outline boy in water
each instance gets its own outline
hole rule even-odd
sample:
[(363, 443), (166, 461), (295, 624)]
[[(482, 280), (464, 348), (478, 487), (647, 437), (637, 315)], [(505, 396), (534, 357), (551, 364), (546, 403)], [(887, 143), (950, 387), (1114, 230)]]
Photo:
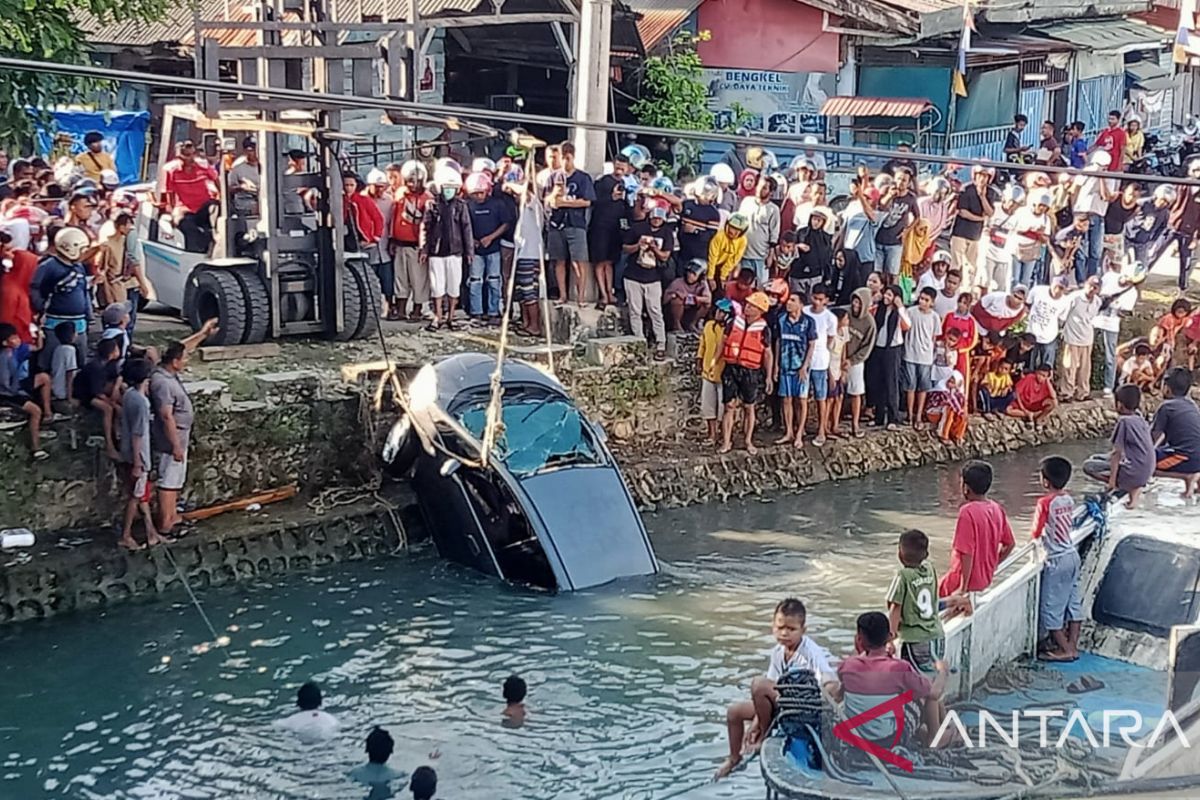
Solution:
[(1125, 384), (1117, 389), (1114, 395), (1115, 406), (1119, 416), (1111, 439), (1113, 447), (1110, 457), (1109, 473), (1107, 487), (1109, 491), (1122, 491), (1128, 494), (1127, 507), (1135, 507), (1143, 490), (1153, 476), (1156, 462), (1156, 452), (1149, 423), (1139, 413), (1142, 392), (1135, 384)]
[(1003, 507), (987, 497), (993, 481), (993, 472), (990, 464), (983, 461), (969, 461), (962, 468), (960, 475), (963, 504), (960, 508), (953, 538), (950, 567), (939, 583), (939, 596), (947, 599), (947, 604), (956, 611), (970, 613), (970, 593), (982, 591), (990, 586), (997, 566), (1011, 553), (1015, 546), (1012, 530)]
[(391, 768), (386, 763), (394, 751), (394, 741), (388, 731), (377, 726), (372, 729), (366, 740), (365, 747), (368, 757), (368, 762), (349, 771), (348, 776), (353, 780), (370, 788), (368, 800), (372, 800), (392, 797), (390, 785), (392, 781), (403, 780), (405, 773)]
[(510, 728), (518, 728), (523, 726), (526, 718), (526, 712), (524, 701), (527, 694), (527, 686), (525, 681), (517, 675), (513, 675), (506, 679), (503, 685), (503, 696), (507, 705), (502, 713), (502, 726)]
[(1052, 646), (1040, 655), (1042, 659), (1052, 661), (1075, 661), (1078, 657), (1077, 645), (1083, 616), (1079, 589), (1080, 557), (1071, 537), (1074, 517), (1074, 501), (1065, 488), (1072, 471), (1071, 463), (1062, 457), (1052, 456), (1042, 460), (1040, 467), (1041, 481), (1046, 493), (1037, 502), (1030, 536), (1042, 542), (1046, 558), (1042, 571), (1039, 610), (1039, 634), (1043, 640), (1048, 633)]
[[(817, 681), (832, 693), (838, 691), (836, 674), (830, 663), (828, 653), (806, 636), (806, 609), (801, 600), (789, 598), (780, 602), (776, 607), (773, 620), (773, 634), (777, 643), (770, 653), (767, 674), (754, 679), (751, 685), (750, 699), (734, 703), (727, 708), (727, 723), (729, 754), (713, 778), (720, 779), (731, 773), (742, 760), (744, 743), (747, 752), (756, 749), (772, 723), (779, 695), (775, 684), (787, 674), (805, 669), (813, 673)], [(748, 736), (745, 727), (748, 721), (751, 725)]]
[(414, 800), (432, 800), (437, 791), (437, 774), (431, 766), (420, 766), (414, 772), (409, 787)]

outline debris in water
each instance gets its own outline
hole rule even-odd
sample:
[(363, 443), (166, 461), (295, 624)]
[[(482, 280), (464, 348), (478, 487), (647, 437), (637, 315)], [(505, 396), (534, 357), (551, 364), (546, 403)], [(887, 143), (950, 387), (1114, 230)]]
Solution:
[(216, 645), (222, 647), (228, 646), (231, 642), (231, 638), (226, 635), (221, 635), (216, 640)]
[(160, 662), (164, 665), (168, 665), (171, 661), (171, 655), (165, 655), (161, 657)]

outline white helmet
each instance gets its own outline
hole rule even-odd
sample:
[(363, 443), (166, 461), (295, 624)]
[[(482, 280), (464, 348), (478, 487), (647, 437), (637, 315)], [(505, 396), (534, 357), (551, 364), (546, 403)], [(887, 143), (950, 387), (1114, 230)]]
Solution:
[(710, 170), (709, 175), (720, 184), (731, 186), (736, 182), (736, 178), (731, 167), (724, 163), (716, 163)]
[(480, 192), (486, 192), (490, 191), (491, 185), (491, 181), (488, 175), (483, 172), (473, 172), (466, 177), (465, 187), (468, 194), (472, 194)]
[(951, 254), (945, 249), (936, 251), (931, 260), (931, 263), (951, 263), (952, 259)]
[(442, 157), (435, 161), (434, 169), (435, 177), (439, 168), (447, 168), (453, 170), (461, 175), (464, 171), (459, 162), (452, 158), (448, 157)]
[(1053, 202), (1053, 196), (1051, 192), (1045, 189), (1041, 189), (1034, 192), (1030, 196), (1030, 201), (1033, 206), (1041, 205), (1049, 207)]
[(119, 186), (120, 182), (118, 174), (113, 169), (103, 169), (100, 174), (100, 184), (107, 189), (114, 189)]
[(709, 202), (714, 202), (719, 195), (720, 189), (719, 185), (716, 179), (710, 176), (707, 176), (691, 184), (695, 187), (695, 194), (697, 198), (705, 200)]
[(813, 135), (807, 135), (803, 137), (802, 143), (807, 146), (808, 145), (814, 145), (818, 143), (817, 137)]
[(763, 149), (760, 169), (764, 173), (770, 173), (775, 171), (778, 167), (778, 158), (771, 150)]
[(1003, 202), (1019, 203), (1023, 201), (1025, 197), (1025, 191), (1018, 183), (1011, 183), (1003, 189), (1002, 198)]
[(812, 166), (806, 157), (802, 155), (797, 155), (789, 162), (788, 173), (794, 175), (798, 169), (807, 169), (811, 170)]
[(59, 231), (55, 238), (54, 242), (57, 253), (69, 262), (78, 262), (90, 245), (89, 237), (80, 228), (73, 226), (68, 226)]
[(473, 160), (471, 170), (472, 173), (479, 173), (483, 172), (490, 173), (495, 173), (496, 169), (496, 164), (492, 159), (484, 157), (480, 157)]
[(931, 178), (926, 182), (925, 189), (926, 194), (931, 195), (936, 195), (940, 192), (950, 191), (950, 182), (945, 178), (939, 175)]
[(1107, 152), (1102, 150), (1098, 150), (1091, 155), (1090, 159), (1090, 163), (1103, 169), (1108, 168), (1112, 162), (1112, 156)]
[(400, 171), (401, 177), (404, 181), (415, 179), (423, 182), (427, 180), (428, 176), (428, 172), (425, 166), (422, 162), (415, 160), (410, 160), (403, 163)]
[(1154, 189), (1153, 198), (1156, 200), (1163, 200), (1169, 203), (1173, 203), (1177, 197), (1177, 192), (1174, 186), (1167, 184), (1161, 184)]
[(451, 167), (444, 166), (440, 166), (435, 169), (433, 178), (436, 185), (443, 188), (451, 187), (456, 188), (462, 187), (463, 183), (460, 171)]
[(373, 168), (367, 173), (366, 180), (367, 185), (388, 185), (387, 175), (381, 170), (377, 168)]

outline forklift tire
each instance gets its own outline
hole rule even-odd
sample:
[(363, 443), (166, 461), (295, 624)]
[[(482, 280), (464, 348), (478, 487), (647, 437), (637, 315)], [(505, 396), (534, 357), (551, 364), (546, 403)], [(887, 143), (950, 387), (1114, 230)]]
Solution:
[(186, 320), (193, 330), (199, 330), (206, 320), (213, 317), (218, 319), (218, 331), (204, 342), (209, 345), (222, 346), (241, 344), (245, 336), (247, 324), (245, 299), (241, 285), (232, 270), (212, 267), (200, 267), (193, 272), (186, 292), (184, 314)]
[(246, 319), (245, 332), (242, 344), (257, 344), (266, 340), (270, 332), (271, 324), (271, 307), (267, 288), (261, 276), (252, 267), (232, 270), (241, 287), (245, 305)]
[(332, 333), (330, 337), (336, 341), (348, 341), (354, 338), (360, 329), (365, 305), (362, 299), (362, 291), (359, 277), (351, 264), (346, 264), (343, 274), (341, 303), (343, 319), (343, 327), (341, 331)]
[(359, 284), (360, 300), (362, 304), (359, 325), (354, 338), (366, 338), (376, 336), (378, 331), (381, 300), (380, 284), (377, 276), (372, 268), (366, 262), (360, 261), (352, 261), (347, 264), (347, 274), (352, 274)]

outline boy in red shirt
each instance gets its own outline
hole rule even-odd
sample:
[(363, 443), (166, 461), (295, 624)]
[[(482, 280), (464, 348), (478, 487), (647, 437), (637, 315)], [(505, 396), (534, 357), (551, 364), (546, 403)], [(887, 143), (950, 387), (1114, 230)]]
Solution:
[(939, 584), (939, 597), (946, 598), (948, 606), (970, 613), (969, 593), (985, 590), (990, 586), (997, 566), (1010, 554), (1016, 543), (1004, 508), (987, 497), (993, 478), (992, 468), (986, 461), (969, 461), (961, 470), (961, 490), (965, 502), (960, 508), (952, 544), (952, 554), (949, 568)]
[(1034, 371), (1023, 376), (1017, 383), (1015, 387), (1013, 400), (1006, 410), (1006, 415), (1020, 419), (1031, 425), (1043, 419), (1055, 410), (1058, 402), (1051, 378), (1052, 370), (1049, 364), (1043, 362), (1038, 365)]

